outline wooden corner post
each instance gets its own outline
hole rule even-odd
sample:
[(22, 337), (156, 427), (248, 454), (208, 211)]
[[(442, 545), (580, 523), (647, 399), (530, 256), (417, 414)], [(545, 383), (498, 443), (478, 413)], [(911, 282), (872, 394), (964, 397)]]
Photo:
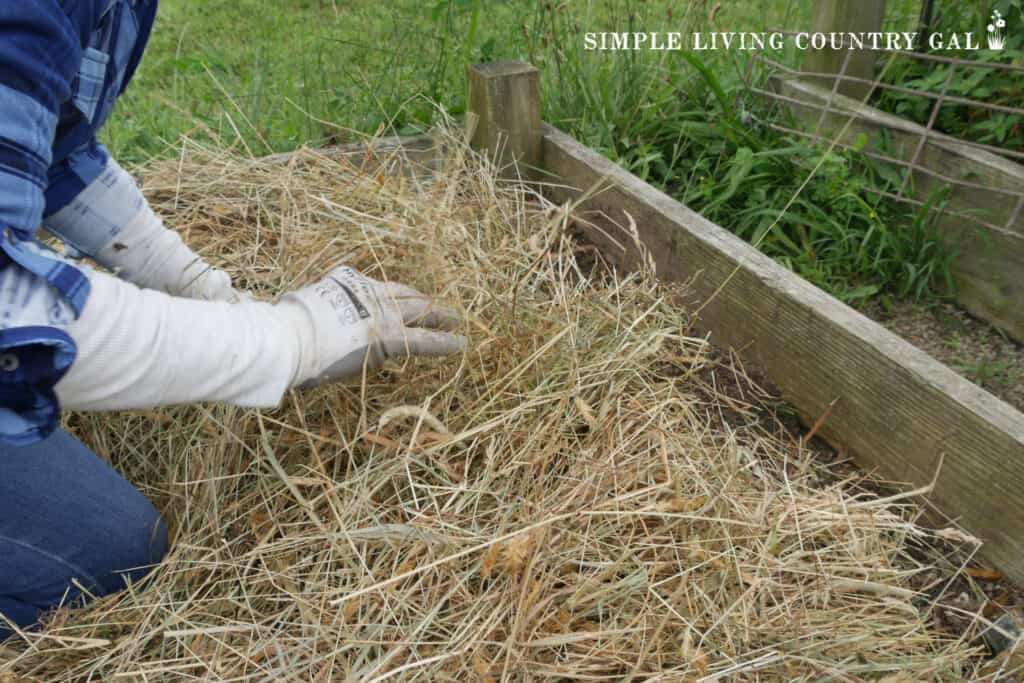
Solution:
[(469, 111), (477, 116), (471, 142), (475, 148), (489, 151), (505, 177), (534, 178), (541, 165), (542, 138), (540, 92), (540, 73), (534, 66), (518, 61), (500, 61), (491, 63), (472, 64), (468, 67)]
[[(851, 45), (851, 34), (868, 34), (882, 31), (885, 16), (886, 0), (816, 0), (813, 5), (810, 35), (806, 37), (808, 46), (800, 69), (805, 72), (832, 74), (842, 74), (870, 81), (874, 80), (876, 52), (868, 47), (870, 40), (865, 40), (864, 50)], [(871, 88), (870, 84), (858, 81), (839, 80), (837, 91), (842, 94), (860, 100), (866, 96)], [(835, 85), (835, 78), (817, 77), (810, 81), (831, 90)], [(843, 49), (833, 49), (830, 40), (831, 33), (844, 40)], [(813, 42), (819, 33), (825, 36), (825, 47), (813, 48)]]

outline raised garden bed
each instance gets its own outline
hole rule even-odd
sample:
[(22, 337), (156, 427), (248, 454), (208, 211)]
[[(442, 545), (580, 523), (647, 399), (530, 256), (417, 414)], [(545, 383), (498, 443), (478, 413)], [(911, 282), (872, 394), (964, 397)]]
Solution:
[[(978, 633), (993, 613), (946, 630), (935, 619), (936, 601), (958, 618), (971, 607), (944, 599), (981, 535), (987, 555), (1018, 580), (1020, 519), (996, 497), (1017, 491), (1024, 430), (1020, 414), (692, 212), (539, 120), (536, 72), (522, 64), (495, 64), (473, 71), (476, 142), (500, 163), (516, 157), (534, 166), (505, 166), (506, 181), (453, 137), (379, 141), (364, 148), (250, 160), (194, 149), (152, 171), (144, 187), (156, 205), (172, 207), (179, 227), (253, 291), (271, 298), (340, 258), (375, 275), (414, 284), (463, 308), (472, 345), (462, 360), (399, 364), (360, 383), (295, 394), (282, 410), (262, 412), (203, 406), (137, 415), (73, 416), (69, 425), (158, 500), (170, 518), (174, 550), (143, 587), (53, 617), (28, 646), (7, 645), (7, 670), (50, 683), (88, 678), (254, 680), (593, 678), (722, 680), (908, 676), (957, 682), (985, 672)], [(922, 488), (914, 492), (872, 492), (870, 480), (844, 463), (850, 454), (869, 469)], [(779, 415), (788, 409), (748, 377), (763, 372), (804, 421), (803, 427)], [(967, 525), (921, 523), (922, 496)], [(933, 554), (944, 543), (966, 554), (958, 565)], [(521, 172), (543, 181), (538, 187), (507, 180)], [(836, 448), (824, 454), (813, 437), (825, 436)]]

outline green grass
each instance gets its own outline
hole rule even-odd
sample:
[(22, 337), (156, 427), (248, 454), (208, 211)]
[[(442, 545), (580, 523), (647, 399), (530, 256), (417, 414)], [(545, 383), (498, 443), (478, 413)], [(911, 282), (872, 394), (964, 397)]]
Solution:
[[(214, 137), (255, 154), (348, 139), (353, 131), (407, 134), (431, 125), (441, 108), (457, 116), (465, 107), (465, 63), (507, 57), (527, 60), (541, 68), (545, 118), (705, 215), (750, 240), (800, 274), (853, 304), (875, 298), (931, 298), (947, 291), (949, 256), (931, 236), (924, 218), (867, 192), (868, 185), (887, 187), (887, 175), (856, 153), (831, 153), (820, 163), (824, 149), (776, 135), (764, 124), (783, 115), (748, 95), (743, 84), (747, 58), (740, 53), (584, 52), (584, 31), (619, 30), (661, 31), (754, 30), (807, 27), (810, 1), (778, 0), (679, 3), (672, 0), (443, 0), (384, 2), (363, 0), (290, 0), (284, 4), (262, 0), (178, 0), (164, 3), (142, 68), (102, 136), (117, 157), (129, 162), (172, 154), (179, 135)], [(916, 5), (910, 0), (897, 0), (888, 18), (892, 26), (914, 24)], [(813, 168), (815, 176), (796, 197)]]
[[(372, 133), (383, 125), (390, 133), (406, 134), (430, 125), (437, 118), (437, 104), (456, 114), (464, 110), (465, 63), (506, 58), (528, 58), (530, 47), (548, 39), (542, 3), (519, 0), (397, 0), (290, 0), (278, 4), (265, 0), (217, 1), (177, 0), (162, 3), (150, 45), (134, 82), (119, 103), (117, 113), (101, 136), (115, 154), (130, 161), (167, 154), (181, 134), (215, 137), (245, 146), (254, 152), (290, 150), (300, 145), (343, 140), (353, 131)], [(477, 30), (471, 30), (475, 13)]]
[[(567, 45), (566, 20), (585, 30), (622, 30), (625, 26), (658, 30), (690, 30), (705, 23), (714, 3), (688, 3), (682, 11), (674, 0), (586, 0), (557, 4), (567, 8), (552, 12), (548, 0), (289, 0), (279, 3), (262, 0), (164, 0), (141, 70), (101, 136), (116, 155), (130, 161), (167, 153), (181, 134), (214, 135), (230, 141), (239, 138), (249, 149), (282, 151), (344, 135), (344, 128), (371, 133), (383, 124), (395, 132), (406, 132), (435, 120), (435, 102), (458, 114), (464, 107), (464, 65), (469, 61), (513, 58), (530, 60), (544, 70), (546, 117), (587, 123), (592, 98), (564, 80), (561, 63), (577, 58), (582, 42)], [(770, 24), (797, 25), (806, 22), (807, 1), (763, 0), (750, 3), (730, 2), (716, 14), (718, 25), (753, 31)], [(617, 72), (648, 67), (647, 57), (590, 55), (604, 86), (636, 100), (643, 88), (621, 88)], [(604, 92), (601, 116), (622, 102)]]

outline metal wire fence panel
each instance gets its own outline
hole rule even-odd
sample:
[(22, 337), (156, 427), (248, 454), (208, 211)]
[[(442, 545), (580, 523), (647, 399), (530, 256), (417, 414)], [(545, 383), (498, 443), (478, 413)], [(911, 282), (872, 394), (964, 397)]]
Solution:
[[(957, 254), (952, 266), (960, 303), (1024, 341), (1024, 148), (966, 139), (939, 129), (945, 107), (955, 106), (958, 117), (1005, 115), (1024, 118), (1024, 108), (1013, 101), (993, 102), (953, 88), (954, 82), (980, 69), (1024, 74), (1024, 66), (903, 50), (877, 49), (887, 64), (871, 79), (845, 73), (850, 59), (837, 60), (839, 73), (799, 70), (763, 53), (754, 53), (746, 78), (749, 92), (787, 112), (788, 116), (769, 115), (761, 123), (774, 131), (828, 146), (855, 151), (874, 162), (897, 171), (866, 190), (885, 199), (906, 204), (915, 214), (928, 211), (938, 231)], [(932, 78), (897, 84), (884, 80), (885, 70), (898, 59), (934, 63), (943, 70)], [(898, 93), (903, 100), (919, 98), (923, 105), (915, 106), (916, 122), (871, 105), (887, 93)], [(840, 93), (844, 83), (857, 83), (866, 94), (853, 99)], [(925, 80), (931, 87), (919, 87)]]
[[(871, 85), (877, 90), (885, 90), (937, 100), (933, 111), (937, 113), (943, 104), (960, 104), (981, 109), (1024, 116), (1024, 108), (1015, 107), (985, 102), (979, 100), (950, 95), (944, 90), (938, 93), (909, 88), (875, 80), (871, 80), (839, 73), (809, 72), (793, 68), (763, 55), (755, 55), (753, 59), (776, 73), (797, 77), (833, 78), (842, 81), (852, 81)], [(987, 151), (1014, 159), (1024, 160), (1024, 152), (988, 144), (969, 141), (934, 130), (935, 117), (931, 118), (926, 128), (931, 138), (948, 140), (970, 145)], [(958, 60), (948, 59), (949, 64), (968, 64), (967, 60)], [(952, 68), (945, 85), (951, 82), (954, 71)], [(828, 108), (834, 105), (830, 102), (822, 107)]]
[[(754, 55), (755, 62), (768, 71), (770, 87), (759, 87), (751, 81), (748, 90), (766, 99), (785, 105), (791, 110), (813, 111), (818, 114), (813, 125), (792, 128), (772, 121), (766, 124), (778, 131), (819, 142), (832, 143), (835, 135), (823, 135), (823, 129), (831, 118), (835, 122), (852, 118), (855, 124), (866, 123), (881, 133), (896, 131), (915, 139), (911, 149), (889, 150), (882, 144), (870, 148), (840, 139), (834, 140), (837, 146), (862, 152), (873, 159), (888, 163), (905, 171), (900, 190), (889, 197), (915, 205), (922, 203), (913, 194), (911, 186), (914, 178), (925, 176), (950, 186), (1000, 195), (1000, 201), (1009, 202), (1009, 210), (1001, 210), (1002, 220), (996, 220), (984, 213), (993, 207), (979, 206), (974, 213), (961, 213), (961, 217), (988, 228), (1024, 234), (1020, 221), (1024, 198), (1024, 151), (968, 140), (936, 130), (936, 123), (942, 106), (949, 103), (1024, 116), (1024, 108), (1002, 105), (951, 95), (948, 90), (957, 68), (1013, 68), (1024, 73), (1024, 67), (988, 62), (980, 62), (899, 50), (889, 52), (924, 60), (939, 61), (951, 66), (939, 91), (922, 91), (875, 80), (871, 81), (841, 73), (803, 72), (764, 55)], [(918, 124), (886, 113), (838, 94), (837, 87), (840, 82), (849, 80), (868, 83), (876, 90), (888, 90), (915, 95), (934, 101), (926, 125)], [(948, 174), (926, 161), (924, 153), (929, 142), (939, 144), (961, 153), (965, 148), (980, 153), (969, 161), (973, 164), (988, 164), (1005, 176), (1005, 183), (994, 183), (989, 179), (982, 183), (972, 178), (978, 170), (966, 165), (959, 175)], [(821, 97), (808, 97), (804, 91), (797, 97), (786, 89), (785, 83), (807, 77), (832, 78), (836, 84), (831, 90), (821, 89)], [(1008, 160), (1010, 165), (999, 164), (994, 157)], [(853, 129), (862, 132), (858, 124)]]

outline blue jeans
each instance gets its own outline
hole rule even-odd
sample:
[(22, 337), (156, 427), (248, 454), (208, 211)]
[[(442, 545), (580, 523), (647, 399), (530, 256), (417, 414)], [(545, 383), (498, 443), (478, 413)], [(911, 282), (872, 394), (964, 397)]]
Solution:
[[(126, 578), (138, 581), (166, 552), (167, 534), (161, 516), (148, 500), (86, 446), (61, 430), (39, 443), (21, 447), (0, 446), (0, 614), (20, 627), (34, 625), (41, 612), (60, 604), (78, 604), (82, 592), (71, 582), (73, 578), (96, 597), (123, 590)], [(0, 619), (0, 641), (12, 633)]]

